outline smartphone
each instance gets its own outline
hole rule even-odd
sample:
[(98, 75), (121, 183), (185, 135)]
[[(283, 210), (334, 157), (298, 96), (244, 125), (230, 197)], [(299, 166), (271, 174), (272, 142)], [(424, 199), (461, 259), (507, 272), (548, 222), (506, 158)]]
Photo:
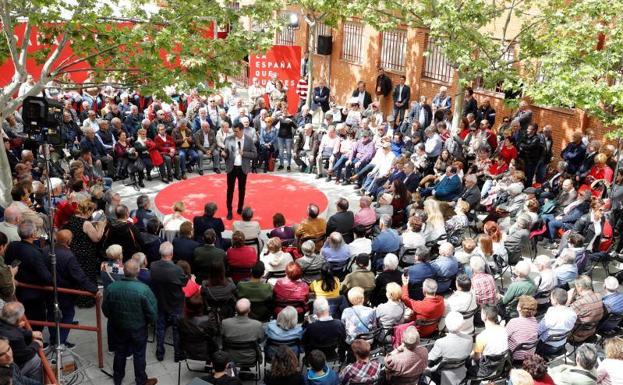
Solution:
[(95, 211), (92, 216), (92, 220), (96, 222), (99, 222), (104, 220), (104, 214), (103, 210), (97, 210), (99, 211)]
[(21, 264), (21, 260), (17, 259), (16, 259), (12, 261), (11, 266), (11, 267), (15, 268), (19, 266)]

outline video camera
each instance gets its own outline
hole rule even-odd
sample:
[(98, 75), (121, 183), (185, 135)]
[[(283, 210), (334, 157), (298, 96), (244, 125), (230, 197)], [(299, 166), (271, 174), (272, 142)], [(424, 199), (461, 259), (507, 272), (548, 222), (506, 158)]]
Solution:
[(30, 96), (25, 99), (22, 106), (22, 118), (24, 122), (24, 130), (31, 138), (35, 138), (53, 145), (62, 145), (61, 124), (63, 120), (63, 112), (64, 104), (58, 101), (41, 97)]

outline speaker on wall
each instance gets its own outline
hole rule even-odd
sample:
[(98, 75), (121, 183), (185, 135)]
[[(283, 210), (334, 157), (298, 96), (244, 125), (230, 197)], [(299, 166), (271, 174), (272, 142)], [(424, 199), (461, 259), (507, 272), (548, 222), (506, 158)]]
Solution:
[(317, 51), (316, 53), (320, 55), (331, 55), (332, 49), (332, 36), (320, 35), (318, 35), (317, 40), (318, 38), (317, 45)]

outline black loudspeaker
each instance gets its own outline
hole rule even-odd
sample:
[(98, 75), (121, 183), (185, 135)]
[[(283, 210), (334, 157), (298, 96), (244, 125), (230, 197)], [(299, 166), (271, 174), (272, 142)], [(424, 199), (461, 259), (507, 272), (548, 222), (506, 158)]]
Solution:
[(331, 55), (332, 51), (332, 36), (318, 35), (317, 40), (318, 38), (317, 45), (317, 51), (316, 53), (320, 55)]

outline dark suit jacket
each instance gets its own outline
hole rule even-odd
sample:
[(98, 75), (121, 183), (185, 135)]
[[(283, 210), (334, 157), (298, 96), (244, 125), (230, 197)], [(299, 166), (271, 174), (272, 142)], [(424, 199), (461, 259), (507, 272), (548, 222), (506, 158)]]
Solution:
[(194, 240), (188, 238), (180, 237), (176, 237), (172, 242), (174, 250), (174, 258), (176, 261), (183, 260), (191, 263), (194, 250), (201, 245), (200, 243)]
[[(59, 287), (89, 291), (93, 293), (97, 292), (97, 287), (85, 274), (73, 253), (69, 248), (58, 246), (55, 249), (56, 259), (57, 281)], [(63, 302), (67, 304), (73, 304), (75, 296), (59, 294), (59, 302)], [(51, 261), (48, 255), (47, 262), (51, 272)]]
[(141, 238), (143, 242), (144, 246), (143, 251), (145, 253), (148, 263), (148, 267), (152, 263), (160, 259), (159, 248), (164, 241), (163, 239), (156, 235), (147, 233), (142, 231)]
[(221, 218), (217, 218), (209, 217), (204, 215), (202, 216), (197, 216), (193, 218), (194, 240), (202, 244), (204, 243), (204, 232), (208, 229), (213, 229), (216, 233), (217, 238), (216, 242), (216, 246), (221, 248), (222, 244), (222, 233), (225, 229), (224, 228), (224, 224)]
[(184, 294), (183, 289), (187, 282), (188, 278), (180, 267), (176, 265), (171, 261), (160, 260), (153, 263), (150, 268), (151, 280), (151, 287), (155, 295), (158, 302), (158, 310), (166, 312), (181, 312), (184, 304)]
[[(410, 95), (410, 87), (406, 84), (402, 87), (402, 91), (400, 95), (401, 97), (401, 102), (403, 103), (402, 107), (399, 108), (402, 109), (406, 109), (409, 107)], [(399, 96), (399, 91), (400, 85), (396, 85), (393, 92), (392, 96), (394, 103), (394, 104), (398, 102)]]
[(407, 188), (408, 191), (412, 193), (416, 191), (419, 186), (419, 183), (421, 179), (419, 174), (415, 172), (412, 172), (407, 178), (403, 180), (403, 182)]
[[(43, 251), (30, 243), (22, 241), (16, 241), (9, 244), (5, 253), (5, 260), (8, 266), (16, 259), (22, 261), (15, 279), (20, 282), (37, 285), (52, 285), (52, 276), (46, 264), (47, 259)], [(21, 301), (39, 299), (45, 300), (48, 296), (48, 293), (40, 290), (21, 288), (18, 287), (16, 291), (17, 298)]]
[[(363, 108), (364, 110), (367, 109), (367, 108), (372, 102), (371, 94), (366, 90), (364, 91)], [(358, 98), (359, 94), (359, 90), (357, 89), (355, 89), (352, 94), (352, 97), (357, 98)]]
[[(242, 148), (242, 162), (241, 167), (244, 174), (248, 174), (251, 170), (251, 162), (257, 158), (257, 150), (251, 137), (244, 135), (244, 140)], [(229, 173), (234, 169), (235, 155), (237, 143), (235, 136), (230, 136), (225, 139), (225, 151), (227, 155), (225, 160), (226, 168), (226, 172)]]
[(215, 131), (213, 130), (209, 130), (208, 137), (209, 147), (204, 147), (204, 134), (202, 130), (197, 130), (193, 135), (193, 141), (196, 148), (201, 152), (206, 153), (215, 149), (216, 148)]
[(326, 229), (326, 234), (329, 235), (333, 232), (339, 232), (344, 236), (344, 240), (348, 243), (352, 242), (352, 232), (354, 225), (354, 214), (350, 211), (346, 211), (344, 212), (338, 212), (333, 215), (328, 219)]
[(323, 112), (328, 111), (330, 107), (329, 104), (329, 99), (330, 89), (327, 87), (315, 87), (313, 90), (313, 100), (312, 109), (314, 110), (318, 107), (322, 108)]
[(461, 195), (460, 198), (468, 203), (469, 203), (470, 209), (474, 209), (476, 205), (480, 202), (481, 196), (480, 190), (477, 185), (469, 189), (465, 189)]
[(216, 264), (225, 262), (226, 255), (225, 251), (217, 247), (210, 245), (204, 245), (195, 249), (193, 255), (191, 266), (196, 278), (197, 283), (201, 284), (203, 280), (207, 279), (209, 270)]
[(14, 361), (18, 366), (22, 366), (36, 355), (40, 346), (37, 343), (33, 341), (32, 332), (28, 330), (20, 328), (14, 325), (9, 324), (3, 320), (0, 320), (0, 335), (8, 339), (11, 348), (13, 352), (13, 357)]

